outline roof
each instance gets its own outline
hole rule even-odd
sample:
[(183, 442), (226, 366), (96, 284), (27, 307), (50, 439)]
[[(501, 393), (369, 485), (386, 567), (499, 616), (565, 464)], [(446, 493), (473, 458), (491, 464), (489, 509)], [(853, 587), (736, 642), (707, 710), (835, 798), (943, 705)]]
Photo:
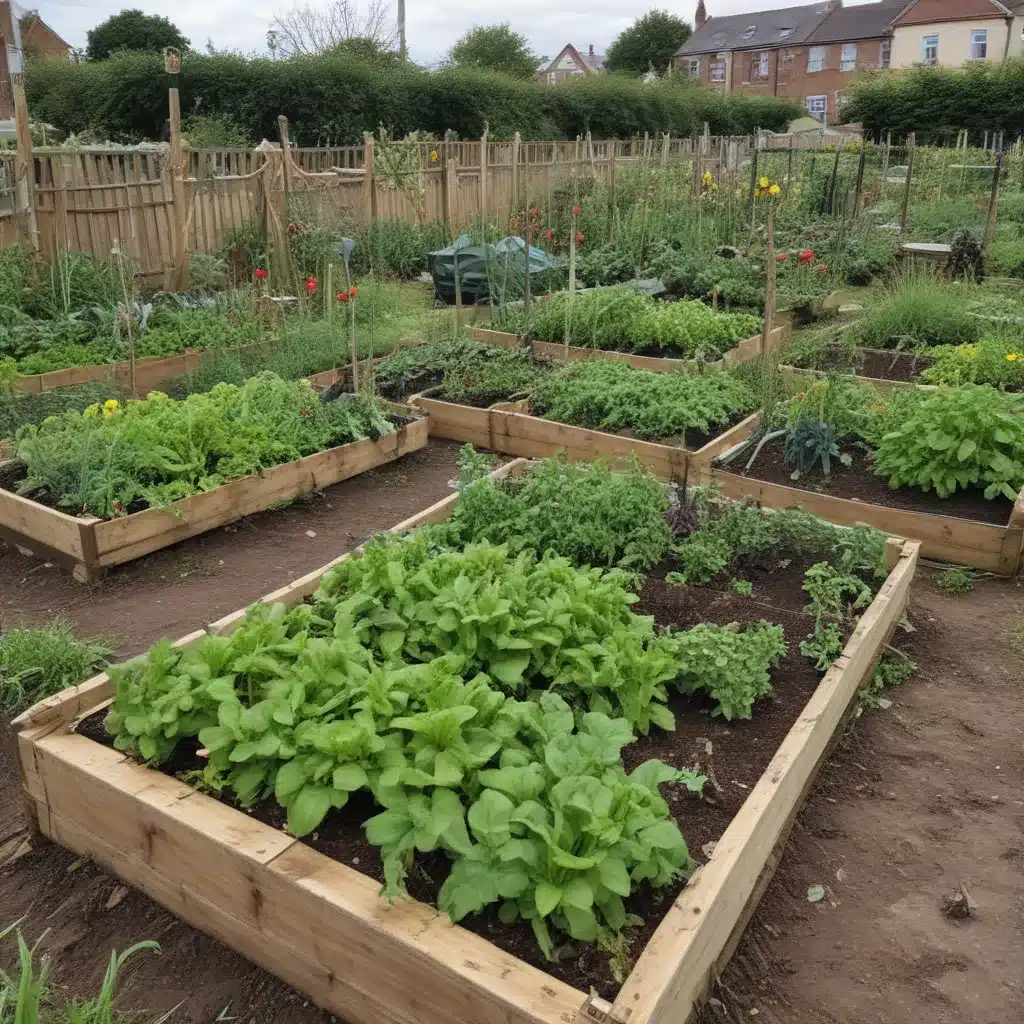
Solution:
[(1016, 14), (1022, 13), (1020, 4), (1004, 3), (999, 0), (975, 0), (971, 3), (961, 0), (959, 5), (965, 9), (954, 13), (950, 12), (926, 10), (922, 13), (916, 10), (919, 0), (909, 0), (903, 11), (898, 14), (894, 20), (909, 25), (917, 25), (976, 20), (998, 16), (1011, 17), (1015, 13), (1013, 8), (1017, 8)]
[(38, 11), (32, 10), (25, 12), (19, 20), (23, 30), (34, 24), (51, 36), (55, 42), (67, 49), (70, 50), (71, 46), (50, 26), (39, 16)]
[(889, 36), (891, 23), (909, 6), (910, 0), (883, 0), (878, 2), (849, 7), (838, 8), (825, 18), (808, 36), (807, 41), (814, 43), (844, 42)]
[(600, 71), (604, 69), (605, 56), (601, 54), (590, 54), (588, 47), (580, 48), (568, 43), (552, 60), (543, 62), (539, 67), (540, 72), (554, 70), (556, 66), (567, 53), (573, 56), (576, 61), (592, 71)]
[(803, 43), (827, 16), (829, 8), (828, 1), (808, 5), (721, 17), (711, 17), (677, 52), (678, 56), (694, 55), (711, 52), (763, 48)]

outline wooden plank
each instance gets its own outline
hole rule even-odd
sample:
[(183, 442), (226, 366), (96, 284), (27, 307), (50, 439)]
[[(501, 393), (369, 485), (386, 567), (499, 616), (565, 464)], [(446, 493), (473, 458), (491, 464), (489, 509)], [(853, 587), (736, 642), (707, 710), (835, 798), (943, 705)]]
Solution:
[(330, 1011), (356, 1024), (396, 1021), (406, 1024), (557, 1024), (570, 1019), (586, 996), (449, 922), (434, 909), (409, 899), (390, 904), (380, 897), (378, 883), (246, 815), (78, 735), (51, 735), (38, 740), (51, 838), (93, 858), (199, 928), (226, 939), (235, 949), (300, 987)]
[(490, 412), (486, 409), (481, 409), (445, 402), (422, 395), (417, 395), (408, 400), (409, 404), (427, 414), (430, 436), (438, 437), (470, 443), (477, 447), (489, 448), (490, 432)]
[(696, 466), (702, 473), (710, 464), (711, 460), (727, 451), (732, 447), (749, 437), (760, 421), (760, 413), (754, 413), (736, 425), (712, 440), (692, 454), (690, 463), (691, 467)]
[(424, 447), (428, 437), (428, 425), (423, 419), (416, 419), (413, 423), (377, 440), (366, 440), (344, 445), (291, 462), (270, 468), (257, 475), (236, 480), (210, 491), (175, 502), (165, 509), (153, 509), (98, 523), (96, 529), (100, 566), (120, 564), (277, 504), (327, 487)]
[[(15, 732), (30, 728), (36, 728), (61, 723), (66, 724), (111, 698), (115, 692), (113, 684), (107, 673), (101, 673), (75, 686), (69, 687), (38, 702), (13, 720), (10, 725)], [(207, 634), (202, 629), (188, 634), (174, 642), (173, 646), (183, 648), (191, 647)]]
[(860, 620), (838, 661), (829, 669), (753, 790), (719, 841), (709, 862), (699, 868), (676, 900), (638, 960), (613, 1005), (613, 1013), (633, 1024), (675, 1024), (686, 1019), (709, 979), (776, 843), (802, 798), (851, 702), (877, 663), (881, 650), (903, 613), (918, 560), (919, 544), (907, 541), (900, 561)]
[(31, 549), (35, 544), (61, 553), (76, 561), (83, 561), (83, 550), (81, 531), (82, 524), (87, 521), (47, 507), (7, 490), (0, 489), (0, 529), (18, 545)]
[(803, 507), (812, 513), (837, 524), (850, 526), (864, 523), (890, 534), (921, 540), (924, 556), (999, 573), (1013, 573), (1003, 549), (1008, 528), (940, 515), (907, 511), (766, 482), (713, 469), (707, 476), (709, 482), (719, 487), (724, 497), (740, 500), (746, 497), (753, 498), (769, 508)]
[(515, 349), (524, 347), (524, 343), (520, 336), (514, 333), (474, 327), (466, 328), (467, 339), (478, 342), (495, 346)]

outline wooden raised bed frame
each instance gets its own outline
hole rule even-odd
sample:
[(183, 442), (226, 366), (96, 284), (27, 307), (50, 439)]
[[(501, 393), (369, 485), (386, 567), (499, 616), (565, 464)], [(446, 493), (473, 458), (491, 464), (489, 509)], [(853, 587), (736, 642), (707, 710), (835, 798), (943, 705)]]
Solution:
[(394, 460), (428, 444), (428, 423), (415, 409), (395, 405), (392, 409), (414, 421), (379, 439), (357, 441), (276, 466), (160, 508), (150, 509), (110, 520), (89, 516), (72, 516), (6, 490), (0, 490), (0, 537), (28, 553), (52, 560), (71, 570), (79, 582), (90, 582), (106, 568), (126, 562), (278, 504), (306, 495)]
[[(112, 698), (114, 686), (105, 674), (45, 700), (15, 720), (23, 789), (30, 820), (45, 836), (90, 857), (173, 912), (308, 994), (316, 1003), (353, 1024), (682, 1024), (725, 966), (778, 863), (796, 813), (903, 613), (918, 557), (917, 543), (892, 540), (886, 548), (892, 570), (837, 660), (824, 677), (717, 846), (709, 862), (697, 870), (653, 935), (613, 1004), (584, 993), (507, 954), (429, 907), (409, 899), (387, 904), (374, 881), (234, 809), (73, 732), (75, 722)], [(307, 597), (337, 560), (263, 599), (293, 605)], [(454, 494), (392, 531), (446, 519), (457, 498)], [(208, 627), (210, 633), (229, 632), (245, 613), (237, 612)], [(204, 636), (202, 629), (177, 642), (186, 647)], [(494, 472), (499, 476), (521, 470), (521, 460)]]
[[(851, 526), (862, 522), (891, 535), (912, 538), (921, 542), (921, 553), (926, 557), (1004, 575), (1014, 575), (1019, 571), (1024, 544), (1024, 490), (1017, 499), (1006, 526), (976, 522), (951, 516), (905, 510), (839, 497), (765, 481), (712, 467), (706, 457), (696, 466), (699, 476), (693, 481), (718, 485), (723, 496), (732, 499), (754, 498), (765, 507), (775, 509), (801, 506), (821, 518), (837, 524)], [(715, 440), (715, 455), (720, 454), (747, 438), (759, 425), (759, 415), (755, 414)]]
[[(706, 363), (693, 360), (650, 357), (609, 350), (570, 346), (567, 357), (564, 344), (534, 341), (529, 344), (533, 358), (540, 361), (557, 362), (572, 362), (587, 359), (600, 359), (606, 361), (623, 361), (635, 368), (658, 372), (668, 372), (701, 368), (712, 370), (721, 370), (748, 362), (762, 354), (762, 337), (758, 335), (740, 341), (717, 361)], [(479, 328), (467, 328), (467, 338), (477, 342), (508, 348), (524, 348), (526, 344), (518, 334)], [(791, 335), (791, 328), (788, 323), (774, 328), (769, 337), (768, 352), (777, 351)]]

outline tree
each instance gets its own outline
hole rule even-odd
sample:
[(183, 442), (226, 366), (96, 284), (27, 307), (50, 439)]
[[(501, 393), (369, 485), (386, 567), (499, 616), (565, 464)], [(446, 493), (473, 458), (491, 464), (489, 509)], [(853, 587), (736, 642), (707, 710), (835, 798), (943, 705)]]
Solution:
[(113, 52), (121, 50), (160, 52), (169, 45), (182, 50), (189, 48), (190, 42), (168, 19), (155, 15), (147, 15), (137, 9), (129, 9), (112, 16), (104, 22), (87, 33), (87, 59), (97, 61), (107, 59)]
[(507, 23), (502, 25), (476, 26), (469, 31), (454, 44), (448, 55), (448, 65), (453, 66), (498, 71), (515, 78), (524, 79), (533, 79), (538, 71), (539, 59), (532, 51), (525, 37), (511, 30)]
[(622, 71), (637, 76), (642, 76), (652, 69), (660, 74), (667, 69), (673, 56), (692, 33), (692, 28), (687, 22), (666, 12), (654, 10), (639, 18), (616, 38), (608, 50), (605, 60), (605, 67), (610, 71)]
[(397, 26), (392, 22), (389, 0), (370, 0), (362, 17), (352, 0), (333, 0), (324, 7), (313, 8), (308, 4), (275, 15), (272, 24), (277, 54), (285, 57), (328, 53), (338, 49), (358, 55), (384, 54), (393, 49), (397, 41)]

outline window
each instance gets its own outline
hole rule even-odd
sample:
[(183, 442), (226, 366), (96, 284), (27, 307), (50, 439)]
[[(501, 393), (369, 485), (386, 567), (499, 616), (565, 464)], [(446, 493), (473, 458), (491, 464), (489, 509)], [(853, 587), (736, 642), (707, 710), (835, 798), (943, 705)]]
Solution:
[(756, 25), (751, 25), (746, 28), (743, 34), (743, 39), (748, 40), (754, 36), (756, 32)]
[(555, 72), (548, 72), (546, 77), (548, 85), (552, 85), (556, 84), (557, 77)]
[(761, 53), (753, 53), (751, 61), (751, 81), (764, 80), (769, 77), (769, 52), (763, 52)]
[(712, 83), (724, 83), (726, 79), (726, 60), (714, 60), (710, 66), (710, 79)]
[(808, 73), (824, 71), (827, 55), (827, 47), (821, 46), (815, 46), (808, 49), (808, 64), (807, 69)]
[(886, 69), (890, 67), (891, 51), (891, 40), (885, 38), (880, 45), (880, 67)]
[(700, 58), (695, 58), (688, 61), (688, 72), (690, 77), (700, 77), (701, 63)]
[(924, 63), (931, 64), (937, 63), (938, 59), (938, 54), (939, 38), (938, 34), (931, 34), (923, 37), (922, 42), (922, 59)]
[(852, 71), (856, 69), (857, 59), (857, 43), (845, 43), (842, 47), (840, 71)]
[(970, 59), (975, 60), (985, 60), (987, 57), (987, 30), (973, 30), (971, 36)]
[(827, 108), (827, 95), (807, 96), (806, 103), (808, 113), (817, 120), (824, 121), (826, 116)]

